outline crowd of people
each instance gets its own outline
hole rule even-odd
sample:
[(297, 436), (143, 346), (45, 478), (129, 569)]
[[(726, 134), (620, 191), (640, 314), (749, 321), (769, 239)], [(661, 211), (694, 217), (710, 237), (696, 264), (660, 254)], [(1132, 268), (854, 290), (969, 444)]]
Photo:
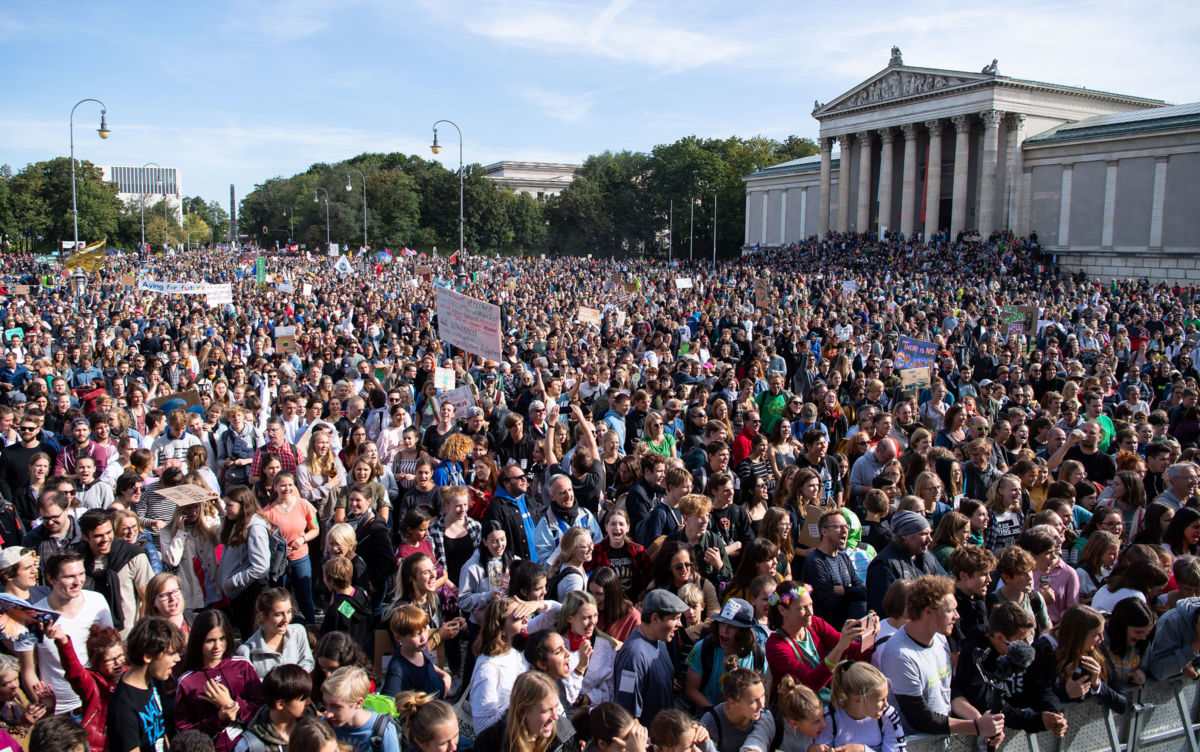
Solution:
[[(252, 249), (218, 248), (176, 256), (111, 256), (80, 292), (62, 271), (21, 255), (2, 257), (4, 349), (0, 383), (0, 607), (11, 626), (0, 635), (0, 735), (32, 752), (283, 752), (450, 752), (470, 744), (508, 752), (775, 752), (832, 752), (854, 745), (899, 752), (908, 733), (978, 735), (994, 749), (1015, 732), (1067, 732), (1067, 707), (1090, 699), (1122, 712), (1134, 687), (1182, 674), (1196, 679), (1200, 658), (1200, 376), (1198, 290), (1132, 280), (1107, 284), (1061, 273), (1034, 240), (1003, 235), (909, 242), (840, 234), (712, 265), (570, 258), (359, 259), (349, 268), (323, 256), (267, 256), (262, 279)], [(439, 338), (437, 284), (500, 306), (501, 358), (486, 359)], [(139, 289), (144, 281), (230, 284), (230, 302)], [(929, 347), (927, 379), (904, 379), (902, 337)], [(1037, 306), (1037, 322), (1012, 324), (1002, 312)]]

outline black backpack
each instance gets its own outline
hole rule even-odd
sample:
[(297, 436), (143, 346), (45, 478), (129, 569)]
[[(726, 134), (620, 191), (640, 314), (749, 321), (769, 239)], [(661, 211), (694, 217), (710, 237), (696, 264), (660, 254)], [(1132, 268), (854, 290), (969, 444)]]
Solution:
[(381, 713), (377, 715), (372, 727), (372, 733), (370, 738), (371, 752), (383, 752), (386, 733), (389, 726), (395, 729), (399, 746), (403, 749), (403, 737), (401, 729), (396, 718), (387, 714)]
[(5, 547), (20, 545), (27, 531), (25, 526), (12, 503), (0, 497), (0, 539)]
[(287, 542), (277, 526), (272, 525), (269, 534), (269, 545), (270, 557), (267, 578), (270, 587), (280, 587), (284, 585), (289, 566), (287, 555)]

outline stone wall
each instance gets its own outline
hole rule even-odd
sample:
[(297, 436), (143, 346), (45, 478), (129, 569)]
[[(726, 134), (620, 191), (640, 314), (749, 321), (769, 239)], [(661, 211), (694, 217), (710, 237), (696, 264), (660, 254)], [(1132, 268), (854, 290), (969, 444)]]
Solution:
[(1144, 252), (1103, 252), (1093, 251), (1078, 253), (1058, 251), (1057, 256), (1060, 267), (1067, 272), (1085, 271), (1090, 277), (1104, 281), (1146, 278), (1153, 282), (1165, 281), (1169, 283), (1200, 284), (1200, 258), (1193, 254), (1168, 254)]

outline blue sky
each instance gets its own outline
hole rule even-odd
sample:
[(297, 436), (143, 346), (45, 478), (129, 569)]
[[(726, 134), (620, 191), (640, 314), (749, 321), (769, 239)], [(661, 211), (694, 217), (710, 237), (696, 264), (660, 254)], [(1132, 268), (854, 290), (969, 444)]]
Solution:
[[(433, 120), (451, 118), (463, 128), (465, 161), (485, 164), (503, 159), (575, 162), (602, 150), (646, 150), (684, 136), (816, 136), (817, 124), (810, 116), (813, 100), (828, 101), (886, 66), (891, 45), (898, 44), (910, 65), (976, 71), (996, 57), (1002, 74), (1183, 102), (1200, 100), (1200, 5), (1193, 2), (858, 2), (854, 3), (654, 1), (294, 0), (159, 2), (10, 2), (0, 3), (0, 79), (5, 81), (0, 124), (0, 162), (15, 167), (67, 153), (70, 106), (86, 96), (105, 101), (113, 137), (103, 143), (95, 136), (99, 113), (89, 104), (77, 110), (76, 155), (100, 164), (140, 165), (149, 161), (180, 168), (184, 193), (227, 202), (230, 182), (242, 197), (258, 182), (367, 151), (402, 151), (428, 156)], [(444, 129), (442, 162), (457, 167), (456, 135)]]

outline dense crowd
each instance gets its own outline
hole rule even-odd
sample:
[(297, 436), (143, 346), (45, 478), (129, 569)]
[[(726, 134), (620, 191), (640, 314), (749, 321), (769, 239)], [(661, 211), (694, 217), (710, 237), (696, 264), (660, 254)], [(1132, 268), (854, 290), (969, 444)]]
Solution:
[[(255, 250), (223, 248), (170, 256), (114, 256), (78, 290), (64, 271), (28, 257), (5, 256), (0, 414), (0, 643), (0, 740), (37, 752), (188, 750), (227, 752), (450, 752), (470, 744), (507, 752), (776, 752), (831, 752), (855, 745), (896, 752), (910, 733), (978, 735), (993, 749), (1017, 731), (1066, 733), (1068, 706), (1090, 700), (1122, 712), (1132, 687), (1182, 674), (1196, 679), (1200, 656), (1200, 423), (1197, 289), (1066, 276), (1032, 239), (999, 234), (985, 240), (934, 238), (927, 244), (839, 235), (712, 265), (570, 258), (356, 259), (352, 265), (310, 255), (268, 256), (258, 277)], [(438, 338), (437, 284), (500, 306), (501, 358), (491, 361)], [(140, 290), (141, 281), (230, 284), (231, 302)], [(909, 377), (910, 339), (930, 349), (927, 379)], [(1012, 306), (1039, 310), (1028, 322), (1012, 323)]]

